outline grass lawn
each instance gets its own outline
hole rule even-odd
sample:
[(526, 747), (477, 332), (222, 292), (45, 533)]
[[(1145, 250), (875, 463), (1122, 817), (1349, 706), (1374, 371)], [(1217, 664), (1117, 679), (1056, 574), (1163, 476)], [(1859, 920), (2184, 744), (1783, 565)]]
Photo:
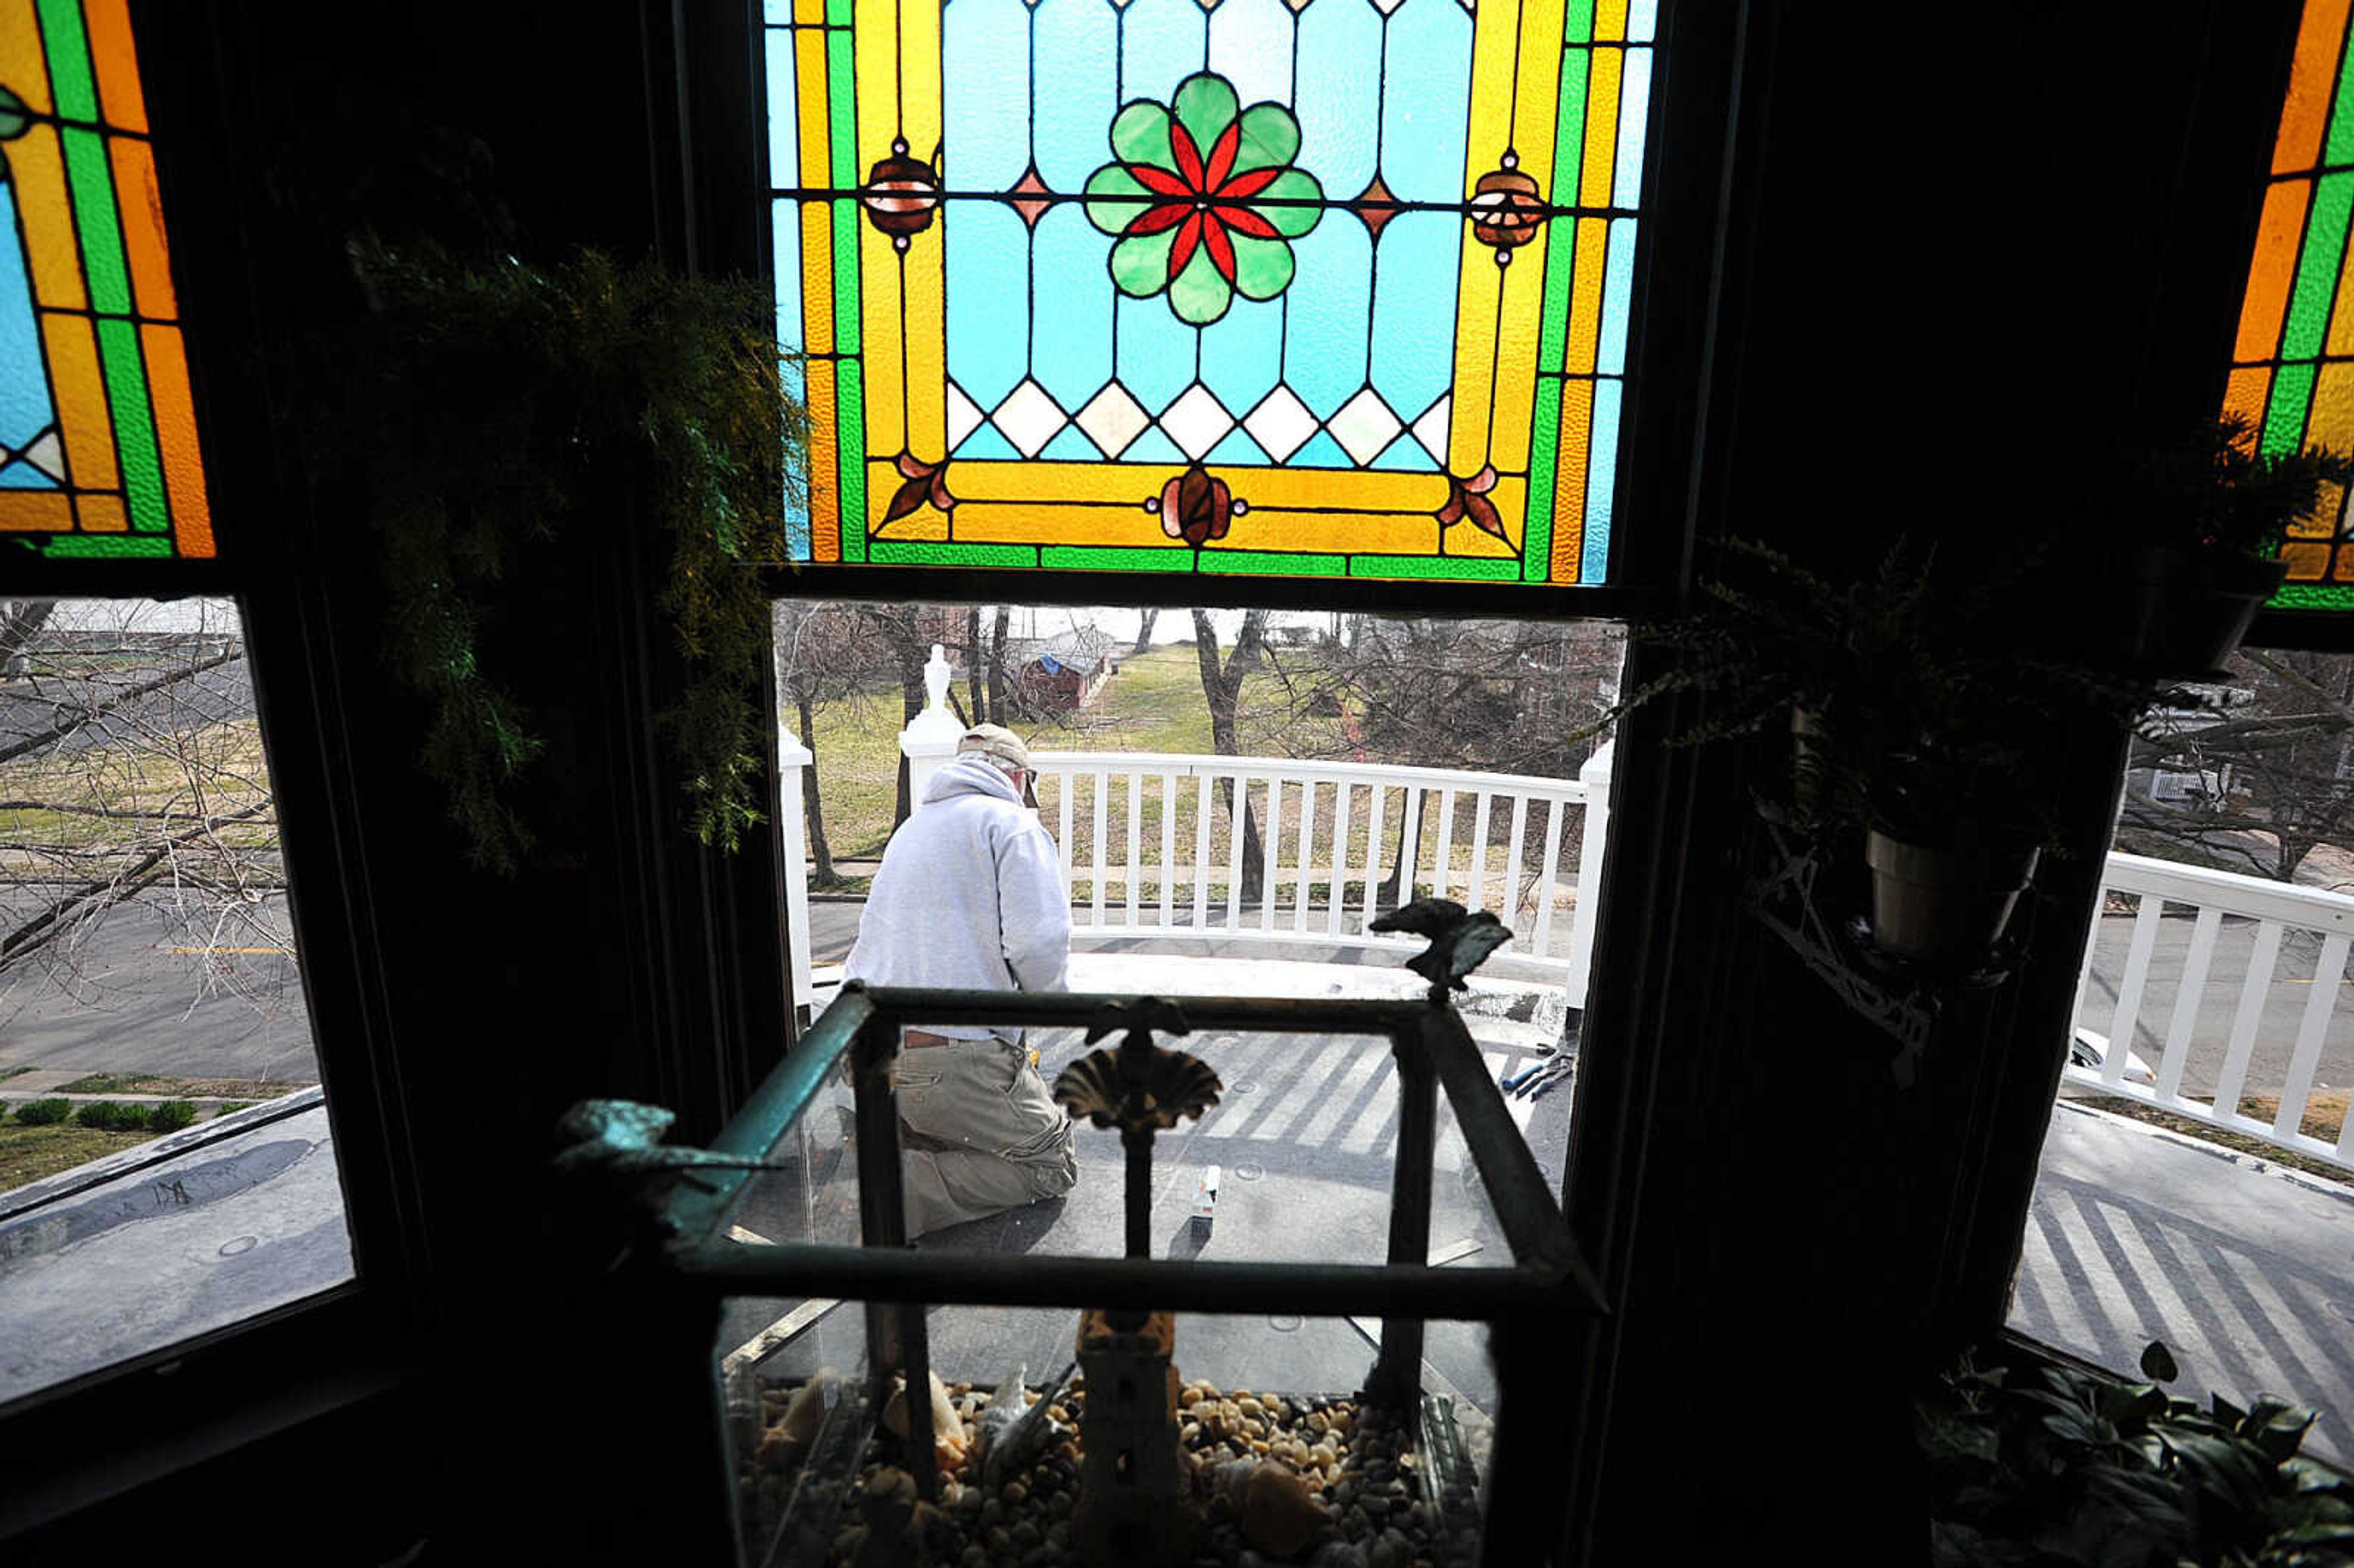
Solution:
[(0, 1192), (13, 1190), (122, 1150), (151, 1140), (154, 1135), (143, 1130), (115, 1132), (84, 1128), (70, 1123), (30, 1128), (12, 1121), (0, 1125)]
[[(2148, 1107), (2129, 1098), (2095, 1095), (2073, 1097), (2086, 1105), (2227, 1149), (2262, 1158), (2271, 1163), (2341, 1182), (2354, 1182), (2354, 1175), (2343, 1168), (2264, 1140)], [(2318, 1114), (2310, 1104), (2301, 1128), (2307, 1134), (2335, 1140), (2346, 1112), (2348, 1095), (2344, 1090), (2313, 1096), (2321, 1107)], [(2277, 1113), (2277, 1097), (2246, 1097), (2239, 1107), (2244, 1114), (2269, 1118)], [(2327, 1104), (2335, 1100), (2334, 1112)]]
[(305, 1085), (275, 1081), (241, 1079), (195, 1079), (141, 1075), (92, 1074), (69, 1081), (50, 1093), (63, 1096), (126, 1094), (169, 1098), (207, 1097), (254, 1100), (272, 1098), (302, 1089)]
[[(1089, 708), (1014, 726), (1037, 752), (1087, 751), (1209, 754), (1214, 747), (1194, 648), (1166, 645), (1123, 662)], [(829, 842), (838, 860), (878, 856), (892, 829), (902, 709), (895, 693), (821, 705), (814, 718), (817, 766)], [(1149, 871), (1160, 860), (1165, 819), (1174, 853), (1172, 901), (1188, 908), (1194, 895), (1201, 799), (1199, 781), (1147, 777), (1134, 804), (1143, 905), (1158, 906), (1161, 890)], [(1262, 673), (1245, 683), (1237, 720), (1239, 745), (1245, 755), (1323, 758), (1350, 756), (1344, 715), (1310, 716), (1293, 708), (1281, 682)], [(1092, 900), (1097, 806), (1095, 779), (1089, 774), (1071, 779), (1070, 831), (1063, 831), (1062, 781), (1049, 778), (1039, 785), (1043, 820), (1070, 853), (1073, 897)], [(1131, 809), (1127, 783), (1109, 777), (1102, 802), (1106, 899), (1124, 903)], [(1213, 787), (1208, 858), (1208, 899), (1223, 907), (1235, 867), (1231, 820), (1221, 791)], [(1319, 790), (1309, 854), (1314, 903), (1329, 896), (1335, 800), (1330, 788)], [(1277, 854), (1278, 903), (1290, 902), (1300, 865), (1300, 791), (1288, 788)], [(1449, 857), (1455, 895), (1461, 896), (1476, 825), (1473, 802), (1458, 800)], [(1490, 903), (1508, 859), (1511, 813), (1507, 806), (1490, 821), (1484, 870)], [(1523, 824), (1522, 877), (1532, 883), (1543, 861), (1543, 813), (1540, 809)], [(1437, 800), (1428, 801), (1416, 859), (1426, 874), (1438, 861)], [(1359, 788), (1350, 802), (1352, 863), (1362, 866), (1370, 795)], [(1384, 837), (1394, 857), (1405, 792), (1391, 789), (1383, 800)], [(1564, 879), (1574, 863), (1578, 827), (1574, 814), (1564, 822), (1559, 868)], [(1267, 785), (1251, 788), (1249, 805), (1260, 822), (1267, 821)]]

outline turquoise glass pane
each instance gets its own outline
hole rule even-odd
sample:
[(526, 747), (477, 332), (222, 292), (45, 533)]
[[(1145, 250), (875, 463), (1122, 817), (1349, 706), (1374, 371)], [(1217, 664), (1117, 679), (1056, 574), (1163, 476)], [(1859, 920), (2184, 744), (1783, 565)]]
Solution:
[(53, 490), (58, 488), (58, 482), (28, 462), (19, 460), (0, 467), (0, 489), (23, 490)]
[[(1089, 224), (1078, 204), (1065, 204), (1047, 211), (1037, 223), (1033, 242), (1033, 271), (1031, 374), (1066, 410), (1077, 410), (1110, 379), (1113, 285), (1105, 260), (1109, 238)], [(994, 308), (1018, 324), (1018, 298), (1000, 293)]]
[(949, 374), (984, 411), (995, 407), (1022, 379), (1026, 371), (1029, 287), (1029, 232), (1017, 213), (993, 202), (951, 202), (942, 218), (945, 267), (945, 313)]
[(1201, 331), (1202, 381), (1229, 411), (1239, 417), (1256, 406), (1275, 387), (1281, 366), (1285, 305), (1281, 300), (1257, 302), (1237, 299), (1221, 321)]
[(1165, 433), (1156, 427), (1145, 431), (1122, 452), (1121, 461), (1132, 463), (1166, 463), (1182, 465), (1189, 461), (1183, 453)]
[(1312, 66), (1300, 73), (1293, 111), (1301, 131), (1301, 161), (1318, 178), (1329, 200), (1346, 201), (1366, 189), (1375, 172), (1376, 118), (1368, 112), (1365, 86), (1378, 78), (1381, 51), (1381, 19), (1367, 0), (1316, 0), (1299, 18), (1299, 53)]
[(1626, 55), (1618, 123), (1617, 154), (1613, 183), (1613, 205), (1626, 208), (1638, 207), (1647, 126), (1652, 57), (1649, 49), (1628, 49)]
[[(1384, 180), (1394, 195), (1407, 201), (1459, 202), (1466, 162), (1468, 96), (1470, 67), (1471, 18), (1455, 0), (1404, 0), (1390, 18), (1386, 80), (1382, 91), (1381, 164)], [(1360, 88), (1361, 95), (1370, 95), (1370, 81)]]
[[(1123, 104), (1141, 98), (1168, 104), (1181, 80), (1202, 69), (1207, 57), (1208, 17), (1196, 0), (1132, 0), (1122, 15), (1118, 99)], [(1097, 128), (1097, 146), (1108, 151), (1107, 126)]]
[(948, 188), (959, 191), (1002, 191), (1016, 185), (1029, 163), (1030, 87), (1028, 12), (1019, 0), (952, 0), (944, 12), (942, 26), (943, 173)]
[(1354, 461), (1329, 433), (1320, 430), (1289, 459), (1288, 467), (1354, 469)]
[(1075, 424), (1066, 427), (1042, 449), (1041, 457), (1049, 461), (1098, 462), (1104, 461), (1105, 453)]
[(791, 31), (775, 28), (766, 34), (767, 72), (769, 83), (769, 163), (770, 185), (779, 188), (799, 187), (797, 79), (794, 66)]
[(1375, 470), (1426, 471), (1436, 471), (1439, 465), (1409, 432), (1403, 432), (1368, 465)]
[(1371, 383), (1402, 418), (1415, 418), (1447, 388), (1452, 373), (1457, 293), (1464, 222), (1452, 213), (1414, 212), (1398, 215), (1383, 229), (1377, 250), (1377, 280), (1373, 297)]
[(1647, 43), (1653, 40), (1656, 30), (1658, 0), (1631, 0), (1628, 13), (1626, 37), (1629, 43)]
[(1019, 461), (1021, 454), (1006, 438), (992, 425), (983, 422), (954, 449), (953, 456), (960, 460), (988, 461)]
[(1370, 330), (1371, 244), (1363, 224), (1335, 212), (1307, 235), (1292, 241), (1299, 270), (1284, 298), (1288, 309), (1283, 359), (1283, 380), (1319, 419), (1326, 419), (1364, 383)]
[(1033, 131), (1036, 166), (1046, 184), (1057, 192), (1076, 192), (1108, 156), (1108, 130), (1119, 106), (1115, 100), (1115, 10), (1101, 0), (1041, 0), (1032, 16), (1035, 87)]
[(1615, 486), (1615, 475), (1623, 383), (1613, 379), (1596, 383), (1593, 417), (1591, 455), (1579, 581), (1596, 584), (1606, 579)]
[[(1273, 459), (1239, 427), (1223, 439), (1207, 455), (1208, 463), (1261, 467), (1272, 466)], [(1238, 479), (1237, 482), (1246, 484), (1247, 479)]]
[(1636, 248), (1637, 219), (1618, 219), (1609, 224), (1596, 371), (1606, 376), (1624, 375), (1631, 292), (1633, 259)]
[(1195, 377), (1198, 332), (1175, 317), (1163, 298), (1141, 299), (1121, 295), (1116, 302), (1116, 361), (1119, 381), (1145, 410), (1157, 413), (1173, 400)]
[[(1294, 16), (1281, 0), (1221, 0), (1210, 22), (1209, 69), (1231, 81), (1242, 106), (1270, 101), (1289, 106), (1293, 97)], [(1313, 148), (1302, 147), (1302, 164), (1313, 170)]]
[[(0, 447), (7, 450), (0, 461), (32, 442), (52, 422), (54, 416), (40, 338), (29, 286), (25, 249), (17, 221), (13, 185), (0, 182)], [(11, 487), (48, 486), (52, 483), (36, 473), (30, 480), (8, 478)]]

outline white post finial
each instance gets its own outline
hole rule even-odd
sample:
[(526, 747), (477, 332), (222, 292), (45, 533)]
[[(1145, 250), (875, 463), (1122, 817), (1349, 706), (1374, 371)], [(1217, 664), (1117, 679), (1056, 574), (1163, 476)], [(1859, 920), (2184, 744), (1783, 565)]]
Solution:
[(951, 675), (951, 669), (946, 658), (943, 645), (937, 642), (932, 645), (929, 659), (924, 670), (928, 698), (928, 707), (932, 710), (944, 710)]
[(952, 673), (942, 645), (936, 642), (925, 669), (928, 705), (906, 725), (899, 738), (900, 748), (908, 760), (912, 809), (921, 810), (925, 789), (934, 773), (955, 755), (964, 726), (946, 704)]

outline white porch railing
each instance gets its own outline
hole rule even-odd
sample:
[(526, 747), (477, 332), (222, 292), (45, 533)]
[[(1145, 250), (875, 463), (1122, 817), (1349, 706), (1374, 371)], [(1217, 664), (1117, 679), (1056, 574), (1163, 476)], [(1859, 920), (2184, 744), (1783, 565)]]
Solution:
[[(1368, 933), (1367, 919), (1414, 895), (1441, 895), (1498, 915), (1515, 933), (1500, 954), (1522, 959), (1568, 989), (1570, 1006), (1583, 1007), (1593, 901), (1576, 897), (1572, 869), (1599, 856), (1587, 782), (1425, 768), (1221, 756), (1104, 752), (1035, 752), (1041, 810), (1055, 834), (1080, 935), (1133, 935), (1421, 950), (1422, 941)], [(1246, 805), (1259, 841), (1255, 866), (1234, 815)], [(1414, 866), (1414, 893), (1398, 886), (1401, 865)], [(1588, 820), (1574, 838), (1573, 818)]]
[[(2354, 1116), (2348, 1117), (2332, 1141), (2300, 1131), (2329, 1039), (2354, 937), (2354, 897), (2125, 853), (2109, 855), (2103, 894), (2130, 895), (2137, 903), (2115, 1004), (2105, 1018), (2091, 986), (2098, 929), (2085, 954), (2075, 1012), (2080, 1029), (2105, 1029), (2109, 1044), (2099, 1069), (2069, 1065), (2066, 1081), (2279, 1145), (2354, 1171)], [(2128, 1052), (2147, 1012), (2155, 1023), (2159, 992), (2171, 986), (2160, 1054), (2147, 1084), (2127, 1077)], [(2177, 967), (2169, 938), (2160, 958), (2162, 925), (2169, 912), (2194, 916)], [(2278, 1097), (2269, 1120), (2239, 1109), (2248, 1096)], [(2212, 1097), (2203, 1100), (2183, 1090), (2195, 1056)], [(2227, 947), (2224, 975), (2210, 986), (2218, 948)], [(2232, 1018), (2226, 1030), (2214, 1016), (2227, 1003)], [(2342, 1063), (2349, 1048), (2341, 1040), (2336, 1054)], [(2267, 1028), (2267, 1004), (2277, 1015)]]

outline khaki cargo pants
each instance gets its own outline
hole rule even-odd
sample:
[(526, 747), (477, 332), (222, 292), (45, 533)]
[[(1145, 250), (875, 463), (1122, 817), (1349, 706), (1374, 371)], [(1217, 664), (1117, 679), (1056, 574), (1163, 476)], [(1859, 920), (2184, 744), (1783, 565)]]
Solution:
[(1029, 1060), (1026, 1047), (994, 1038), (908, 1046), (901, 1052), (896, 1075), (907, 1233), (911, 1237), (1068, 1192), (1077, 1181), (1071, 1122)]

